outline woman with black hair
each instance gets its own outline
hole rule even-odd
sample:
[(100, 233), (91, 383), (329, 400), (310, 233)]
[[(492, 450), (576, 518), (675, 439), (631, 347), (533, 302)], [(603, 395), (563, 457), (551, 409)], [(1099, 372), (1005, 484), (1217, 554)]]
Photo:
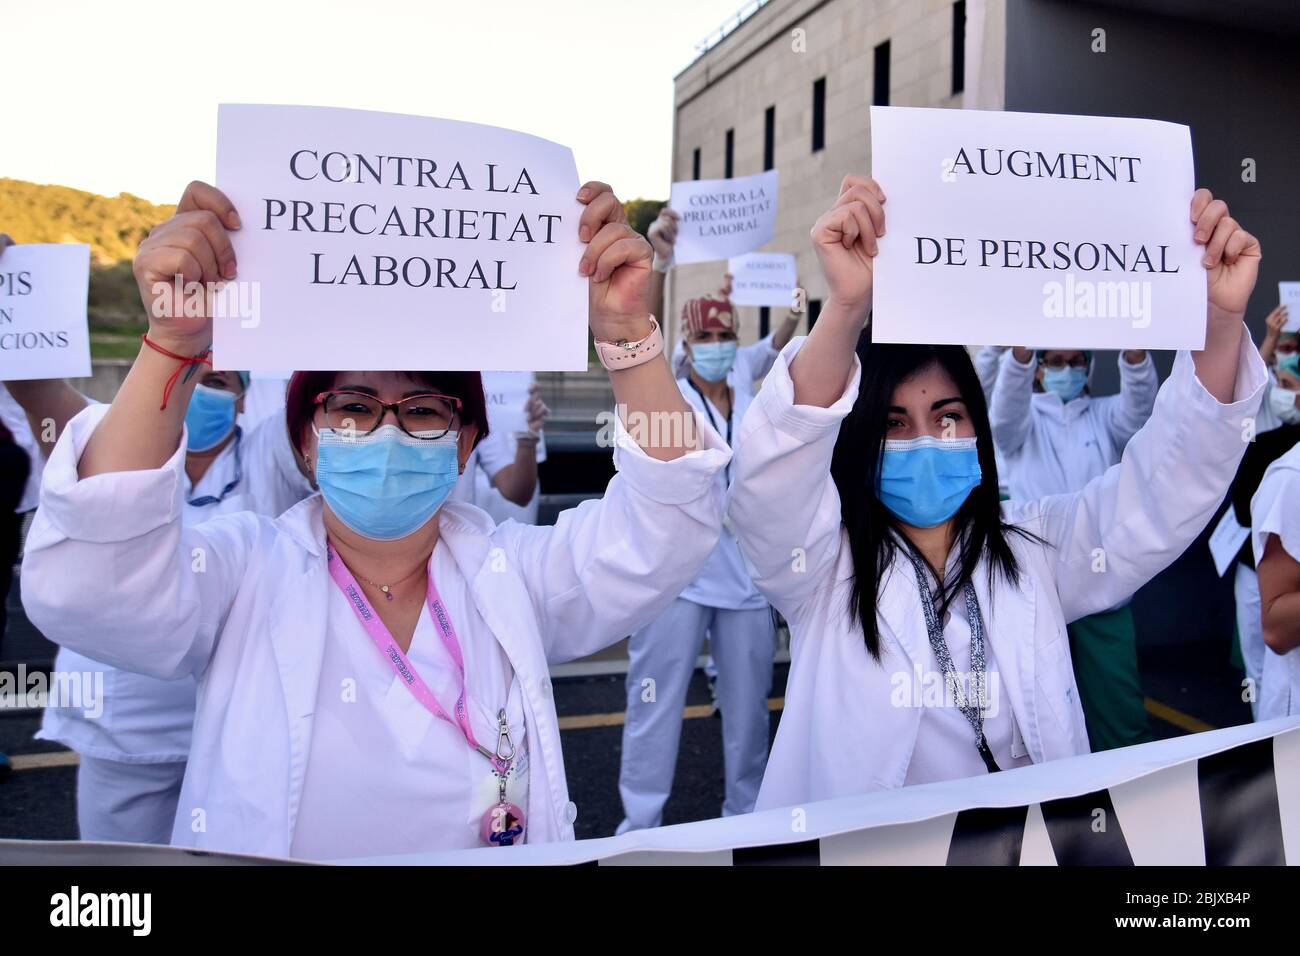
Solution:
[(740, 429), (728, 514), (763, 592), (791, 624), (792, 656), (785, 708), (756, 808), (761, 809), (988, 772), (1089, 752), (1066, 636), (1067, 622), (1117, 604), (1174, 560), (1207, 524), (1223, 497), (1243, 452), (1242, 421), (1256, 413), (1265, 370), (1241, 320), (1258, 271), (1259, 243), (1228, 216), (1226, 205), (1201, 189), (1192, 197), (1189, 228), (1205, 251), (1209, 296), (1205, 350), (1179, 355), (1148, 423), (1130, 443), (1121, 461), (1077, 493), (1001, 504), (985, 397), (968, 353), (960, 346), (872, 345), (863, 330), (871, 309), (873, 259), (885, 227), (885, 195), (873, 180), (847, 176), (836, 204), (816, 224), (811, 235), (831, 295), (811, 335), (786, 347)]

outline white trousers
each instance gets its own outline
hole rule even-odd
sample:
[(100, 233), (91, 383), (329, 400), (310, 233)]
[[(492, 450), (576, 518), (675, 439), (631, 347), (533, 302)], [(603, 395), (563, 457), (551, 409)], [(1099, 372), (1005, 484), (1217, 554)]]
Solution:
[(628, 705), (623, 735), (619, 786), (625, 817), (617, 832), (659, 826), (672, 787), (688, 686), (707, 631), (717, 671), (716, 696), (722, 719), (725, 787), (724, 816), (752, 811), (766, 766), (769, 732), (768, 694), (771, 689), (776, 636), (771, 609), (737, 610), (710, 608), (678, 597), (654, 622), (632, 635), (626, 685)]
[(77, 808), (80, 839), (84, 841), (170, 844), (181, 786), (186, 766), (185, 762), (132, 763), (82, 755), (78, 772)]
[(1247, 676), (1253, 684), (1254, 694), (1250, 704), (1253, 719), (1260, 720), (1260, 705), (1264, 691), (1264, 670), (1266, 646), (1264, 642), (1262, 630), (1262, 611), (1257, 572), (1239, 561), (1235, 561), (1234, 589), (1237, 623), (1241, 652)]

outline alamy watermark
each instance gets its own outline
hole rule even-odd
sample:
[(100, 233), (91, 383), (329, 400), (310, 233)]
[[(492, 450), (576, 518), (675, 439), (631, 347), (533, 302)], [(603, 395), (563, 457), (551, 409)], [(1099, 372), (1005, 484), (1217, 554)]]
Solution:
[(15, 670), (0, 672), (0, 711), (15, 709), (48, 708), (80, 710), (86, 719), (96, 719), (103, 715), (104, 693), (104, 671), (58, 671), (28, 670), (25, 664), (18, 664)]
[(260, 283), (255, 281), (242, 281), (236, 280), (213, 283), (185, 282), (182, 276), (176, 275), (171, 282), (155, 282), (151, 290), (154, 297), (151, 309), (154, 318), (201, 317), (208, 316), (216, 320), (238, 319), (242, 328), (255, 328), (260, 325)]

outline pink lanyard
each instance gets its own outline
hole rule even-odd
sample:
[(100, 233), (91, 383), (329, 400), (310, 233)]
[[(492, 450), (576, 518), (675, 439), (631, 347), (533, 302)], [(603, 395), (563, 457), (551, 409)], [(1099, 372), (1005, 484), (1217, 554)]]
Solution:
[(350, 603), (363, 627), (398, 676), (408, 687), (417, 700), (432, 714), (458, 727), (468, 744), (491, 762), (495, 771), (504, 780), (513, 763), (513, 751), (507, 758), (482, 746), (475, 737), (468, 718), (466, 703), (467, 694), (464, 661), (460, 644), (435, 584), (432, 574), (428, 575), (427, 603), (431, 616), (441, 634), (444, 645), (456, 666), (460, 683), (460, 691), (455, 710), (455, 719), (448, 715), (378, 616), (372, 610), (352, 574), (331, 548), (327, 546), (328, 562), (331, 577)]

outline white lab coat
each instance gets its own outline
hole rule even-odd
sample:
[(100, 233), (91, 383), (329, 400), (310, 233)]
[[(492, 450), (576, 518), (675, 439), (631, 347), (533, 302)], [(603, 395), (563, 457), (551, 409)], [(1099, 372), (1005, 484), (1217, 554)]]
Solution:
[[(535, 374), (531, 372), (483, 372), (483, 383), (490, 429), (488, 437), (480, 443), (477, 450), (485, 467), (476, 469), (473, 485), (473, 503), (491, 516), (496, 524), (511, 519), (526, 524), (537, 524), (540, 506), (540, 484), (535, 484), (530, 500), (522, 506), (506, 499), (493, 483), (499, 468), (489, 470), (487, 466), (494, 456), (504, 456), (504, 464), (512, 464), (516, 458), (518, 444), (515, 434), (528, 428), (524, 409), (528, 387), (535, 383)], [(535, 447), (535, 459), (540, 465), (547, 457), (544, 434)], [(494, 453), (489, 446), (495, 446), (501, 450)]]
[(1066, 404), (1056, 393), (1031, 391), (1037, 362), (1021, 365), (1009, 349), (1003, 356), (990, 407), (990, 423), (995, 443), (1009, 472), (1005, 479), (1011, 501), (1032, 501), (1049, 495), (1075, 492), (1117, 462), (1126, 444), (1151, 415), (1158, 386), (1157, 374), (1150, 354), (1138, 365), (1130, 365), (1119, 355), (1120, 393), (1098, 398), (1083, 394)]
[[(882, 660), (869, 657), (860, 626), (846, 612), (853, 568), (830, 463), (840, 423), (856, 401), (860, 366), (856, 363), (844, 395), (829, 408), (795, 405), (788, 363), (804, 341), (798, 338), (783, 352), (743, 424), (737, 445), (728, 515), (757, 574), (757, 584), (791, 624), (792, 658), (782, 717), (756, 810), (903, 786), (921, 721), (921, 709), (894, 705), (890, 694), (917, 669), (936, 673), (911, 564), (901, 556), (887, 574), (878, 598)], [(1243, 453), (1240, 420), (1256, 411), (1264, 380), (1263, 362), (1247, 336), (1243, 338), (1235, 401), (1221, 405), (1196, 381), (1190, 356), (1180, 353), (1150, 422), (1129, 444), (1121, 463), (1075, 494), (1004, 505), (1004, 518), (1043, 538), (1046, 544), (1009, 536), (1022, 570), (1018, 588), (997, 578), (990, 589), (987, 563), (977, 569), (973, 581), (1000, 674), (1001, 705), (1010, 707), (1034, 763), (1088, 752), (1089, 746), (1072, 670), (1066, 623), (1112, 606), (1166, 567), (1197, 537), (1221, 502)], [(1104, 549), (1105, 573), (1097, 573), (1097, 549)]]
[[(987, 406), (991, 407), (993, 394), (1004, 353), (1008, 352), (1010, 347), (1004, 346), (984, 346), (974, 356), (973, 361), (981, 386)], [(995, 438), (994, 445), (994, 456), (999, 478), (999, 493), (1004, 499), (1009, 497), (1009, 488), (1008, 477), (1011, 469), (1006, 462), (1002, 451)]]
[[(1251, 540), (1257, 568), (1263, 554), (1268, 535), (1277, 535), (1283, 550), (1296, 561), (1300, 561), (1300, 445), (1296, 445), (1269, 466), (1251, 502)], [(1279, 654), (1265, 646), (1257, 718), (1261, 721), (1300, 713), (1300, 649), (1293, 649), (1285, 654)]]
[[(768, 607), (766, 599), (759, 593), (745, 564), (734, 535), (725, 525), (717, 546), (700, 572), (681, 594), (682, 598), (707, 607), (735, 610), (760, 610)], [(721, 434), (729, 434), (733, 445), (747, 410), (753, 399), (753, 393), (739, 388), (733, 388), (732, 416), (729, 422), (722, 416), (722, 412), (695, 390), (688, 378), (679, 378), (677, 382), (682, 395), (700, 417), (708, 418)], [(718, 481), (725, 497), (727, 478), (725, 473), (718, 475)]]
[[(244, 512), (183, 529), (180, 519), (181, 449), (161, 469), (108, 474), (77, 481), (76, 461), (104, 410), (91, 407), (72, 420), (51, 456), (23, 570), (23, 599), (30, 618), (51, 638), (107, 661), (169, 679), (193, 673), (199, 677), (198, 709), (173, 844), (284, 856), (291, 846), (311, 739), (324, 641), (329, 576), (320, 496), (311, 497), (274, 520)], [(439, 514), (441, 538), (470, 584), (479, 612), (506, 654), (525, 692), (524, 715), (530, 739), (529, 840), (539, 842), (574, 837), (558, 728), (547, 664), (586, 655), (623, 637), (660, 612), (696, 572), (718, 539), (722, 506), (714, 477), (731, 456), (716, 433), (700, 422), (703, 450), (666, 463), (651, 459), (620, 431), (615, 452), (616, 474), (603, 498), (563, 513), (554, 528), (496, 525), (474, 506), (449, 502)], [(205, 558), (202, 574), (191, 570), (195, 552)]]
[[(127, 763), (182, 763), (187, 759), (195, 710), (195, 682), (192, 675), (169, 681), (108, 665), (69, 648), (61, 647), (55, 661), (56, 673), (103, 674), (102, 714), (87, 714), (83, 707), (47, 707), (37, 738), (56, 741), (84, 756)], [(207, 495), (217, 497), (236, 476), (236, 446), (233, 441), (218, 454), (197, 486), (192, 487), (182, 467), (180, 474), (181, 520), (186, 525), (197, 524), (218, 516), (248, 511), (273, 518), (312, 493), (311, 485), (299, 469), (288, 437), (281, 398), (281, 413), (264, 415), (260, 423), (241, 434), (239, 453), (242, 476), (238, 485), (221, 501), (198, 507), (187, 503)]]

